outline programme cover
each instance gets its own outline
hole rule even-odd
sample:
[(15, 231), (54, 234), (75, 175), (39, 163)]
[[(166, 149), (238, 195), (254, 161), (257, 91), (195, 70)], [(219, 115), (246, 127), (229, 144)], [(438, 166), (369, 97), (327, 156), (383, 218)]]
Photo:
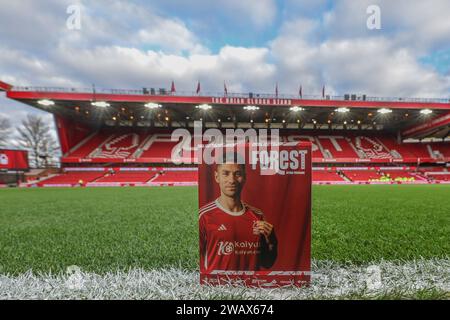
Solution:
[(307, 142), (300, 142), (288, 145), (269, 146), (264, 150), (255, 150), (247, 145), (233, 150), (221, 150), (215, 152), (215, 163), (211, 164), (199, 163), (199, 230), (201, 283), (214, 285), (239, 283), (250, 286), (271, 287), (290, 285), (300, 286), (310, 281), (311, 201), (311, 144)]

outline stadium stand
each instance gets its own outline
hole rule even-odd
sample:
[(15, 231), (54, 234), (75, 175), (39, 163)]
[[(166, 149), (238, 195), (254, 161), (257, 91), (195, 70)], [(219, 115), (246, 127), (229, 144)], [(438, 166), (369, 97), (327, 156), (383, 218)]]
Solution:
[[(63, 156), (62, 161), (65, 168), (73, 163), (89, 168), (96, 164), (101, 166), (97, 172), (68, 172), (39, 181), (30, 181), (30, 185), (46, 186), (79, 185), (80, 180), (85, 185), (143, 185), (171, 184), (191, 185), (197, 183), (197, 171), (184, 170), (171, 165), (173, 149), (178, 146), (178, 154), (192, 161), (193, 140), (185, 151), (179, 142), (172, 142), (169, 129), (152, 130), (122, 129), (104, 129), (91, 133), (82, 139)], [(334, 134), (327, 135), (318, 132), (308, 135), (300, 135), (284, 133), (281, 137), (283, 142), (298, 141), (312, 141), (314, 169), (312, 175), (313, 182), (321, 184), (374, 183), (395, 183), (399, 182), (412, 183), (442, 182), (449, 181), (448, 176), (440, 174), (434, 175), (425, 173), (431, 171), (443, 172), (442, 166), (414, 170), (395, 169), (403, 163), (433, 163), (450, 155), (450, 147), (448, 143), (400, 143), (391, 135), (379, 133), (363, 134), (348, 132), (344, 135)], [(163, 163), (173, 168), (131, 168), (139, 165), (157, 166)], [(343, 163), (346, 167), (339, 168), (333, 164), (329, 167), (320, 167), (324, 163)], [(382, 170), (376, 166), (378, 162), (392, 167), (387, 170)], [(111, 169), (115, 164), (116, 168)]]
[(450, 180), (450, 171), (447, 171), (447, 169), (443, 169), (438, 167), (434, 167), (430, 168), (426, 168), (422, 169), (423, 174), (432, 182), (449, 182)]
[[(36, 181), (32, 181), (23, 185), (50, 186), (80, 186), (78, 185), (99, 186), (106, 185), (111, 186), (134, 185), (195, 185), (198, 180), (198, 173), (196, 168), (153, 167), (147, 168), (120, 167), (112, 168), (87, 168), (66, 168), (67, 172), (59, 174), (53, 174), (46, 178)], [(319, 184), (384, 183), (395, 182), (409, 183), (446, 182), (450, 182), (450, 172), (442, 167), (425, 167), (421, 168), (409, 167), (400, 168), (394, 167), (314, 167), (312, 173), (312, 182)]]
[[(291, 135), (285, 135), (283, 140), (288, 141), (305, 140), (313, 142), (313, 162), (338, 162), (342, 163), (381, 162), (424, 162), (442, 159), (446, 157), (450, 158), (450, 147), (444, 143), (406, 143), (399, 144), (394, 137), (375, 135), (322, 135), (318, 134), (309, 136)], [(63, 157), (61, 161), (69, 163), (89, 162), (93, 163), (110, 162), (166, 163), (171, 161), (172, 151), (177, 144), (183, 156), (190, 158), (193, 151), (182, 149), (180, 143), (171, 141), (169, 132), (147, 133), (121, 131), (120, 133), (103, 132), (100, 131), (92, 135)]]
[(316, 182), (331, 182), (346, 181), (343, 177), (339, 176), (340, 175), (336, 172), (321, 171), (313, 170), (312, 175), (312, 180)]
[[(414, 160), (421, 156), (415, 154), (411, 152), (410, 148), (409, 148), (402, 143), (399, 143), (394, 139), (390, 137), (383, 136), (379, 136), (378, 139), (389, 151), (391, 155), (397, 158), (400, 158), (408, 160), (410, 159)], [(425, 154), (421, 157), (429, 157), (429, 155)]]
[(107, 137), (106, 135), (98, 132), (94, 132), (84, 140), (82, 141), (72, 149), (70, 151), (71, 156), (75, 158), (85, 158), (97, 147), (103, 143), (103, 142)]
[(142, 148), (142, 152), (134, 156), (151, 159), (155, 159), (157, 163), (159, 158), (165, 160), (171, 158), (171, 154), (172, 150), (178, 143), (171, 141), (170, 134), (160, 134), (156, 133), (158, 134), (153, 134), (148, 136), (145, 143)]
[(151, 182), (156, 183), (172, 183), (176, 182), (183, 183), (197, 183), (198, 179), (198, 172), (196, 171), (165, 171), (160, 174)]
[(435, 166), (431, 167), (429, 166), (426, 166), (418, 168), (418, 172), (419, 171), (423, 173), (430, 172), (448, 172), (448, 170), (447, 169), (440, 166)]
[(89, 182), (92, 182), (104, 176), (105, 172), (92, 172), (68, 172), (45, 179), (37, 183), (38, 186), (60, 186), (65, 185), (69, 186), (76, 185), (83, 185)]
[[(448, 181), (448, 177), (440, 174), (434, 175), (424, 173), (428, 170), (396, 169), (402, 163), (432, 163), (450, 155), (449, 143), (400, 143), (391, 135), (379, 133), (369, 134), (360, 134), (348, 132), (344, 135), (326, 135), (318, 133), (308, 135), (284, 134), (280, 137), (284, 142), (297, 141), (312, 141), (314, 169), (312, 175), (313, 182), (321, 184), (374, 183), (423, 183), (439, 181)], [(61, 158), (66, 167), (72, 163), (90, 166), (97, 164), (110, 166), (116, 164), (116, 169), (100, 168), (101, 172), (71, 172), (39, 182), (38, 185), (77, 185), (80, 180), (89, 185), (170, 185), (174, 184), (191, 185), (197, 182), (197, 171), (184, 170), (180, 168), (130, 168), (134, 163), (139, 164), (158, 165), (162, 163), (171, 165), (173, 149), (178, 146), (178, 154), (192, 161), (192, 140), (189, 149), (184, 150), (179, 142), (172, 142), (169, 129), (160, 129), (152, 131), (122, 128), (118, 130), (105, 129), (92, 133), (83, 139)], [(344, 163), (346, 167), (321, 167), (321, 163)], [(392, 167), (385, 170), (375, 166), (378, 162)], [(431, 166), (429, 171), (444, 171), (439, 165), (436, 170)]]
[(366, 170), (343, 170), (342, 172), (350, 181), (359, 182), (367, 182), (371, 180), (375, 180), (379, 179), (383, 176), (382, 175), (376, 171), (372, 170), (369, 170), (369, 168)]
[(45, 179), (38, 181), (32, 181), (24, 185), (47, 186), (112, 186), (135, 185), (189, 185), (196, 185), (198, 178), (197, 168), (162, 168), (158, 167), (146, 168), (87, 168), (64, 168), (65, 172), (60, 174), (52, 175)]
[[(450, 144), (448, 143), (444, 143), (440, 142), (442, 143), (435, 143), (436, 147), (444, 157), (445, 158), (450, 158)], [(433, 147), (433, 144), (432, 145)]]
[(354, 159), (358, 158), (358, 154), (356, 153), (355, 149), (352, 145), (350, 140), (345, 138), (342, 136), (328, 136), (326, 137), (322, 136), (318, 136), (318, 142), (319, 142), (324, 155), (324, 159)]
[[(190, 166), (196, 166), (194, 155), (194, 141), (171, 141), (171, 133), (178, 129), (186, 133), (192, 133), (199, 130), (214, 129), (224, 133), (227, 129), (244, 130), (249, 129), (278, 130), (282, 142), (308, 141), (312, 143), (313, 181), (317, 183), (353, 184), (366, 183), (431, 183), (438, 181), (445, 183), (449, 181), (444, 166), (450, 162), (450, 110), (448, 99), (385, 97), (372, 97), (364, 95), (362, 100), (341, 96), (311, 96), (307, 99), (284, 95), (236, 93), (231, 96), (224, 97), (222, 92), (205, 95), (172, 92), (168, 95), (161, 91), (150, 95), (140, 90), (110, 89), (101, 89), (103, 101), (89, 90), (80, 88), (24, 87), (4, 86), (7, 98), (53, 114), (62, 154), (61, 161), (61, 171), (73, 166), (79, 170), (47, 177), (43, 174), (35, 172), (26, 175), (25, 185), (77, 185), (80, 180), (87, 186), (111, 184), (116, 185), (191, 184), (196, 182), (198, 173), (174, 166), (174, 155)], [(249, 119), (248, 110), (238, 111), (253, 105), (257, 107)], [(389, 107), (389, 116), (379, 115), (385, 106)], [(56, 102), (57, 107), (49, 108), (44, 102)]]
[(52, 168), (50, 169), (30, 169), (30, 171), (26, 173), (25, 174), (25, 181), (28, 182), (33, 182), (33, 181), (37, 182), (50, 176), (50, 175), (59, 173), (59, 170), (56, 168)]
[(450, 175), (448, 174), (438, 174), (434, 173), (434, 174), (427, 175), (434, 181), (445, 182), (450, 181)]
[(156, 174), (152, 172), (142, 171), (133, 171), (129, 172), (125, 171), (123, 172), (118, 172), (112, 173), (114, 174), (109, 173), (95, 182), (100, 183), (107, 183), (111, 182), (126, 183), (145, 183), (151, 180)]
[(405, 179), (403, 178), (412, 179), (416, 179), (416, 177), (415, 175), (411, 175), (408, 171), (400, 171), (388, 170), (390, 171), (385, 171), (382, 173), (384, 177), (385, 177), (389, 178), (393, 180), (398, 179)]
[(402, 147), (402, 152), (405, 153), (409, 152), (414, 156), (412, 157), (423, 159), (436, 159), (439, 153), (439, 151), (432, 151), (435, 150), (434, 145), (417, 143), (408, 143), (407, 145), (405, 144), (403, 149)]

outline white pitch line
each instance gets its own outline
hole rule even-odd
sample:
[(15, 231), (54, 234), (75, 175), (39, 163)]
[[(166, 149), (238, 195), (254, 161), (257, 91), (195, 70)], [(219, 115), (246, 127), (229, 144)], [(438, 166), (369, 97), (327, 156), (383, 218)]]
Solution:
[(361, 297), (368, 298), (393, 294), (409, 295), (422, 290), (430, 290), (450, 294), (450, 259), (435, 259), (433, 260), (418, 260), (400, 263), (386, 261), (362, 266), (350, 265), (341, 265), (328, 261), (313, 261), (313, 278), (310, 286), (302, 288), (254, 289), (239, 287), (223, 286), (217, 287), (199, 286), (199, 273), (175, 268), (155, 270), (132, 269), (127, 272), (110, 272), (102, 275), (84, 272), (77, 267), (69, 267), (65, 274), (35, 274), (27, 272), (18, 276), (0, 275), (0, 299), (207, 299), (211, 298), (218, 299), (236, 298), (241, 299), (303, 299)]

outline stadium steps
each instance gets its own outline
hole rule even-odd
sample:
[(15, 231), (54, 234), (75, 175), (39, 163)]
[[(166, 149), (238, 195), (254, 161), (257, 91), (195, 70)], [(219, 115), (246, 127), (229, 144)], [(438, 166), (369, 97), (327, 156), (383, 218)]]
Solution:
[(410, 175), (419, 180), (424, 181), (428, 181), (428, 179), (424, 176), (417, 172), (409, 172)]
[(27, 182), (36, 181), (39, 179), (44, 178), (45, 178), (49, 175), (55, 173), (59, 173), (54, 169), (30, 169), (30, 171), (24, 174)]
[(387, 147), (383, 141), (377, 137), (374, 139), (380, 144), (381, 144), (384, 149), (387, 150), (390, 155), (395, 159), (400, 159), (402, 158), (401, 154), (397, 151), (393, 149)]
[(108, 175), (110, 174), (108, 173), (106, 173), (102, 176), (97, 178), (92, 181), (90, 181), (90, 183), (94, 183), (98, 181), (99, 179), (103, 178)]
[(97, 157), (98, 154), (100, 154), (103, 146), (115, 137), (115, 134), (110, 134), (112, 135), (107, 136), (102, 142), (89, 153), (85, 158), (93, 158)]
[(332, 159), (333, 157), (327, 148), (326, 150), (325, 150), (320, 142), (319, 138), (318, 137), (314, 137), (315, 142), (319, 149), (325, 159)]
[(25, 173), (25, 175), (38, 176), (46, 173), (46, 169), (29, 169), (31, 170), (27, 173)]
[[(345, 137), (345, 141), (346, 139), (351, 148), (360, 159), (364, 159), (367, 158), (365, 154), (356, 148), (351, 139), (347, 137)], [(350, 181), (352, 181), (351, 179)]]
[(63, 155), (63, 157), (67, 157), (68, 156), (79, 149), (86, 144), (99, 133), (99, 130), (95, 131), (82, 140), (67, 152)]
[(145, 150), (145, 146), (146, 146), (148, 141), (151, 139), (152, 135), (151, 134), (147, 136), (146, 136), (136, 150), (131, 156), (130, 158), (132, 158), (137, 159), (141, 157)]
[(156, 175), (153, 175), (150, 179), (145, 182), (145, 183), (149, 183), (153, 181), (153, 180), (157, 178), (155, 177), (159, 174), (154, 174)]
[(444, 155), (438, 150), (433, 150), (431, 146), (428, 143), (427, 148), (427, 149), (431, 157), (435, 159), (442, 160), (444, 159)]
[(161, 174), (160, 173), (156, 173), (151, 179), (146, 182), (147, 183), (153, 182), (154, 180), (158, 178)]
[(58, 173), (54, 173), (56, 174), (51, 174), (47, 176), (42, 178), (42, 179), (30, 181), (26, 183), (25, 184), (25, 185), (30, 186), (34, 184), (41, 183), (52, 178), (61, 175)]
[(337, 174), (346, 181), (348, 182), (352, 182), (352, 180), (348, 177), (344, 174), (346, 173), (340, 172)]

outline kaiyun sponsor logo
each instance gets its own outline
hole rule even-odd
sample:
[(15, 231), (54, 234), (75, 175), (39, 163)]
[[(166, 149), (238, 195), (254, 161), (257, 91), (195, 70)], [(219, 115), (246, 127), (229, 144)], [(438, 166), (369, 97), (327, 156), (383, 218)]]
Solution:
[(219, 248), (218, 253), (220, 255), (229, 255), (233, 253), (238, 254), (246, 254), (248, 250), (252, 251), (252, 252), (260, 247), (260, 243), (258, 242), (242, 241), (222, 241), (218, 243)]

